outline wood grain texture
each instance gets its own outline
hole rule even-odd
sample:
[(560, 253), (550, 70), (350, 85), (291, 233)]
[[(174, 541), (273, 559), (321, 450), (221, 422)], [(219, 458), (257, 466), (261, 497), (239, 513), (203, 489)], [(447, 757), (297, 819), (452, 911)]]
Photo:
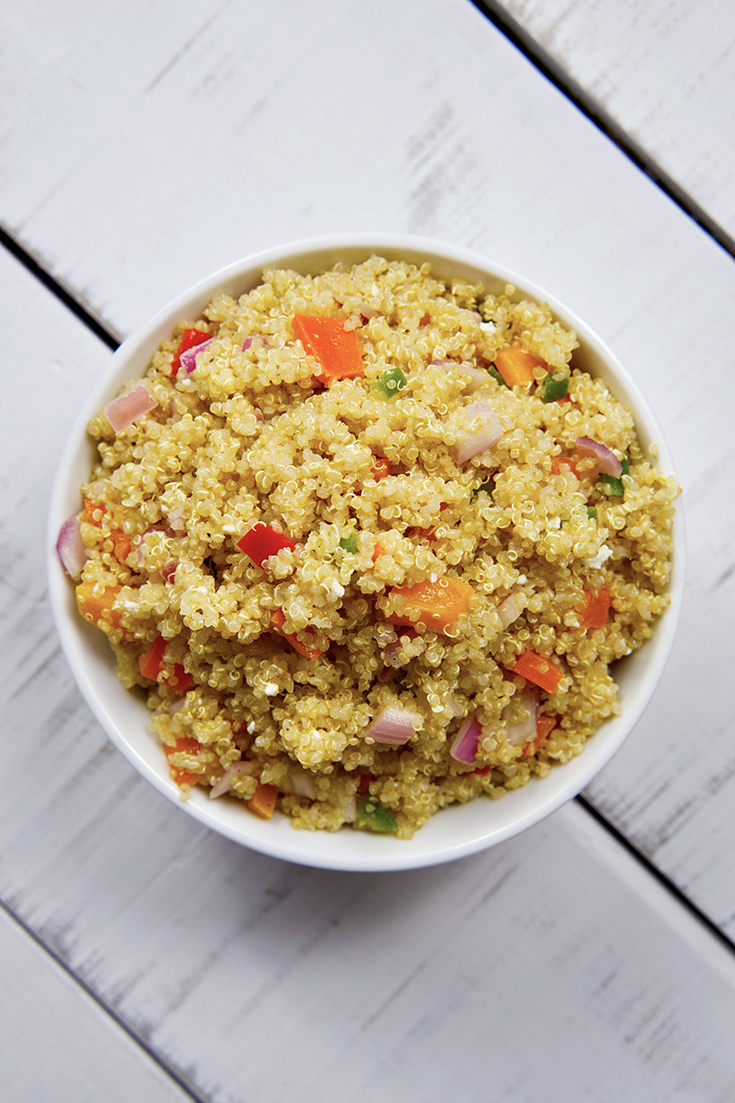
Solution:
[[(733, 263), (464, 0), (376, 1), (370, 12), (349, 0), (333, 11), (278, 1), (260, 6), (162, 1), (72, 10), (32, 0), (2, 10), (0, 218), (60, 280), (121, 334), (193, 279), (242, 253), (292, 237), (352, 228), (425, 232), (477, 248), (554, 290), (610, 342), (655, 406), (678, 464), (688, 522), (690, 567), (682, 630), (660, 690), (629, 743), (588, 790), (588, 797), (725, 931), (735, 931), (735, 837), (731, 683), (735, 569), (730, 412), (735, 397), (730, 317), (735, 288)], [(53, 468), (77, 407), (110, 353), (14, 261), (0, 255), (0, 323), (4, 337), (6, 407), (13, 415), (0, 439), (0, 688), (4, 771), (0, 775), (0, 896), (111, 1010), (208, 1099), (315, 1099), (361, 1099), (371, 1090), (395, 1099), (489, 1098), (548, 1101), (731, 1100), (735, 1094), (733, 959), (575, 805), (515, 841), (452, 866), (402, 875), (347, 876), (292, 867), (240, 849), (204, 830), (154, 793), (112, 749), (81, 699), (59, 648), (44, 593), (45, 520)]]
[(88, 1103), (104, 1098), (105, 1103), (127, 1103), (131, 1100), (144, 1100), (149, 1103), (181, 1103), (192, 1098), (179, 1088), (168, 1072), (160, 1069), (84, 990), (7, 916), (0, 909), (0, 970), (3, 980), (3, 997), (0, 1003), (0, 1098), (9, 1103)]
[(502, 7), (623, 130), (686, 192), (731, 235), (735, 238), (735, 149), (732, 138), (735, 121), (735, 6), (715, 0), (612, 0), (503, 0)]

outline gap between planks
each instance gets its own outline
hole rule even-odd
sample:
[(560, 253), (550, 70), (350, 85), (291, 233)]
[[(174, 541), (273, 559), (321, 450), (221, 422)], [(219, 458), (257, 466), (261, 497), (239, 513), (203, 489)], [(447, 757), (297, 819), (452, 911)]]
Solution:
[(106, 1003), (104, 999), (77, 974), (71, 965), (52, 948), (12, 909), (4, 901), (0, 900), (0, 908), (8, 917), (26, 935), (76, 984), (80, 987), (89, 998), (136, 1045), (195, 1103), (210, 1103), (207, 1097), (198, 1094), (176, 1069), (165, 1061), (157, 1050), (146, 1042), (119, 1014)]
[(497, 0), (469, 0), (535, 67), (548, 80), (565, 96), (680, 208), (688, 216), (735, 260), (735, 240), (628, 135), (625, 131), (540, 45), (506, 10)]

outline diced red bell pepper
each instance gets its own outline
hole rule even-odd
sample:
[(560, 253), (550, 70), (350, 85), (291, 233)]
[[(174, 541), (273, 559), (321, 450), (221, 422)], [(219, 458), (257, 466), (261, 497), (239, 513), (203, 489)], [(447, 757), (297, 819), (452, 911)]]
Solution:
[(262, 567), (265, 560), (274, 555), (282, 548), (295, 548), (295, 542), (283, 533), (279, 533), (273, 528), (263, 522), (258, 522), (243, 535), (237, 543), (238, 547), (254, 561), (257, 565)]
[(210, 339), (211, 334), (201, 330), (193, 328), (185, 329), (171, 364), (171, 377), (175, 378), (180, 367), (180, 360), (181, 354), (189, 349)]

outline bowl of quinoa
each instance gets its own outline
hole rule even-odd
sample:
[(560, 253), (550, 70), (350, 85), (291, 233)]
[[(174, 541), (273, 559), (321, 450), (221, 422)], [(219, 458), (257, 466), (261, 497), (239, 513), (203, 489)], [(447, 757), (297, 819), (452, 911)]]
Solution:
[(147, 781), (201, 822), (254, 850), (305, 864), (353, 871), (410, 868), (468, 855), (530, 827), (580, 791), (613, 755), (636, 724), (655, 689), (672, 643), (683, 586), (683, 530), (673, 506), (679, 491), (660, 430), (633, 382), (592, 331), (544, 292), (474, 254), (422, 238), (321, 240), (273, 250), (231, 265), (182, 295), (121, 346), (78, 419), (58, 472), (49, 525), (49, 587), (63, 646), (85, 698), (114, 743)]

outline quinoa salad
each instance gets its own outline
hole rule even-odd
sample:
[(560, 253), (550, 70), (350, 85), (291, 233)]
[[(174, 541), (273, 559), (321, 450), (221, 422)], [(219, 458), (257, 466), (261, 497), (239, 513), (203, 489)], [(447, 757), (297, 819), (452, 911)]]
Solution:
[(266, 270), (259, 285), (237, 299), (219, 294), (197, 318), (183, 319), (155, 353), (142, 380), (131, 383), (88, 424), (98, 452), (76, 514), (63, 525), (56, 547), (84, 618), (108, 636), (122, 685), (146, 697), (152, 735), (184, 800), (198, 786), (213, 799), (241, 802), (243, 816), (286, 814), (297, 828), (337, 830), (344, 827), (408, 837), (446, 805), (503, 796), (565, 764), (618, 709), (614, 665), (646, 642), (667, 605), (676, 482), (657, 471), (655, 445), (644, 455), (631, 414), (601, 381), (575, 366), (576, 337), (542, 305), (522, 299), (511, 285), (496, 296), (461, 278), (446, 282), (423, 266), (374, 258), (307, 277), (290, 270)]

